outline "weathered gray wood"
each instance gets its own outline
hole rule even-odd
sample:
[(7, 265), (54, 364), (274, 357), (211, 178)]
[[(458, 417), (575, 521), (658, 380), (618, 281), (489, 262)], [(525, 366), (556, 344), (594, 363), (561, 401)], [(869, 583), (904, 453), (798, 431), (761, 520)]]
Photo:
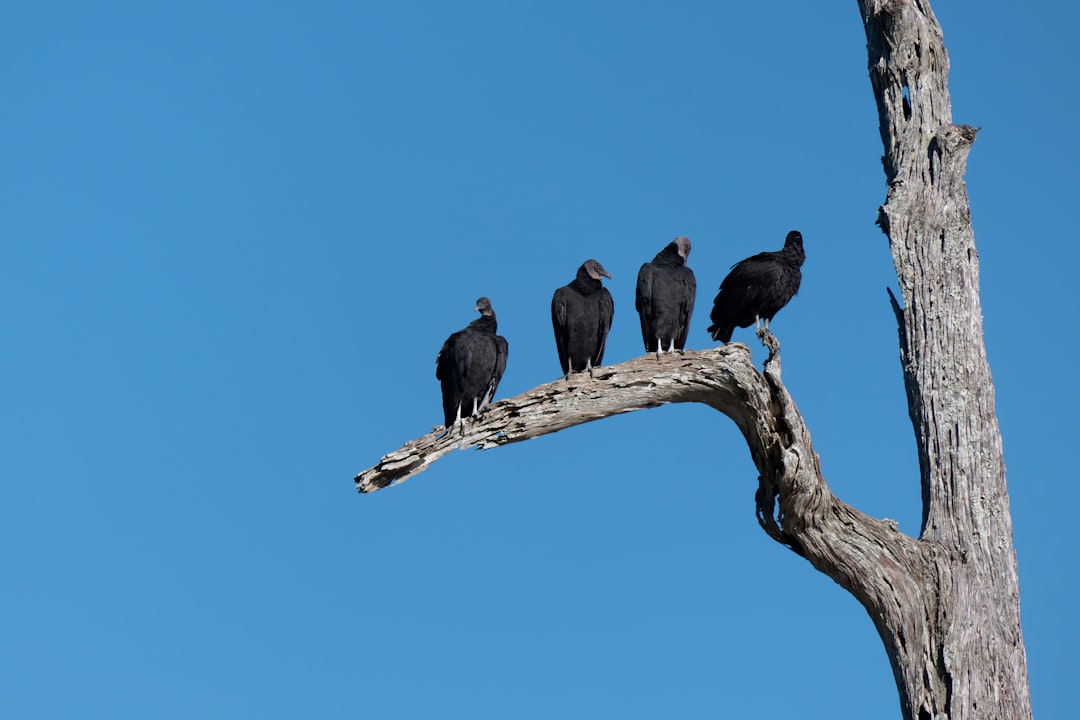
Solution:
[[(594, 368), (592, 379), (586, 374), (577, 374), (542, 385), (513, 398), (501, 400), (484, 409), (479, 417), (466, 421), (463, 430), (447, 434), (441, 427), (384, 456), (377, 465), (356, 475), (357, 488), (362, 492), (370, 492), (404, 480), (426, 469), (429, 464), (452, 450), (474, 447), (485, 448), (529, 439), (608, 416), (673, 402), (704, 402), (733, 417), (741, 427), (753, 425), (755, 414), (760, 415), (770, 406), (769, 387), (751, 362), (746, 345), (732, 344), (702, 352), (688, 351), (683, 355), (645, 356), (619, 364)], [(764, 441), (757, 432), (753, 443), (760, 446)]]
[(1019, 621), (1018, 582), (1000, 437), (984, 344), (978, 289), (978, 265), (963, 175), (976, 129), (952, 123), (947, 83), (948, 61), (939, 26), (926, 0), (858, 0), (866, 31), (870, 75), (878, 107), (888, 193), (878, 219), (889, 240), (902, 298), (890, 297), (899, 324), (900, 352), (909, 407), (919, 453), (924, 512), (918, 540), (899, 533), (894, 522), (868, 517), (835, 498), (824, 481), (806, 426), (781, 381), (779, 353), (773, 336), (763, 337), (771, 353), (761, 374), (752, 365), (747, 347), (738, 344), (656, 360), (652, 355), (596, 370), (593, 375), (555, 381), (491, 406), (459, 436), (424, 435), (355, 476), (359, 491), (370, 492), (415, 475), (452, 449), (516, 442), (608, 416), (670, 402), (702, 402), (728, 415), (741, 430), (758, 471), (757, 515), (764, 530), (859, 598), (879, 632), (892, 665), (906, 720), (1030, 719), (1031, 715), (1024, 648)]
[(760, 477), (756, 503), (759, 522), (770, 536), (793, 549), (864, 602), (896, 662), (905, 667), (917, 665), (906, 658), (908, 639), (931, 636), (925, 615), (907, 610), (926, 606), (926, 598), (934, 596), (934, 585), (925, 579), (933, 573), (932, 552), (926, 545), (901, 534), (893, 521), (874, 519), (837, 500), (826, 485), (806, 426), (781, 381), (780, 357), (774, 336), (765, 333), (764, 342), (771, 351), (762, 373), (756, 370), (745, 345), (729, 344), (710, 350), (656, 358), (651, 355), (594, 370), (594, 379), (582, 374), (555, 381), (491, 405), (477, 418), (466, 423), (463, 434), (429, 433), (384, 456), (378, 464), (358, 474), (354, 480), (361, 493), (374, 491), (422, 472), (432, 462), (456, 448), (484, 448), (521, 441), (608, 416), (674, 402), (702, 402), (731, 417), (744, 436)]
[(909, 615), (924, 614), (929, 635), (919, 638), (906, 637), (893, 662), (906, 718), (1027, 718), (1031, 716), (1025, 657), (1019, 622), (1018, 582), (999, 428), (994, 407), (994, 391), (985, 352), (979, 296), (978, 262), (963, 176), (976, 129), (953, 123), (948, 86), (949, 63), (939, 24), (925, 0), (859, 0), (867, 41), (869, 72), (878, 108), (888, 194), (878, 221), (888, 237), (901, 292), (900, 350), (910, 414), (918, 444), (924, 507), (920, 539), (930, 551), (931, 567), (912, 578), (923, 587), (923, 603), (904, 609)]

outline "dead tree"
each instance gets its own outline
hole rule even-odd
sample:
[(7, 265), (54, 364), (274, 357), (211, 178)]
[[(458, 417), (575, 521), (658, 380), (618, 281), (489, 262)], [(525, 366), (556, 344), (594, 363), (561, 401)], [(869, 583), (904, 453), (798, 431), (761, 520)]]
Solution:
[(878, 630), (892, 664), (904, 718), (909, 720), (1022, 719), (1031, 718), (1025, 655), (1019, 620), (1018, 581), (1000, 436), (983, 337), (978, 285), (978, 263), (963, 176), (976, 129), (953, 124), (947, 86), (948, 60), (937, 21), (926, 0), (858, 0), (867, 36), (870, 76), (878, 108), (888, 192), (877, 221), (888, 238), (899, 282), (901, 299), (890, 296), (898, 323), (900, 352), (909, 410), (918, 446), (923, 504), (922, 526), (918, 539), (901, 534), (893, 522), (871, 518), (838, 500), (826, 485), (807, 428), (782, 382), (778, 348), (771, 334), (763, 338), (771, 351), (762, 373), (757, 371), (745, 346), (734, 344), (662, 359), (641, 358), (542, 386), (491, 406), (459, 436), (428, 434), (383, 457), (379, 464), (355, 476), (358, 489), (367, 493), (422, 472), (430, 462), (458, 447), (488, 447), (523, 440), (612, 415), (672, 402), (703, 402), (730, 417), (742, 432), (758, 471), (757, 516), (764, 530), (849, 591), (863, 604)]

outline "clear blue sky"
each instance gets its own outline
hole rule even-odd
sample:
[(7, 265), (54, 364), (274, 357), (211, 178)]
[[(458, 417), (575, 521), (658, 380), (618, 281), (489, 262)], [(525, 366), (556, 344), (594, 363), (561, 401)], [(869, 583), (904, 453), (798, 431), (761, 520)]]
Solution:
[[(701, 717), (900, 718), (890, 666), (868, 616), (849, 594), (761, 532), (754, 518), (755, 471), (735, 425), (706, 407), (672, 406), (621, 416), (508, 448), (452, 454), (406, 485), (361, 498), (351, 476), (441, 420), (433, 357), (447, 335), (472, 320), (475, 297), (489, 295), (511, 348), (503, 398), (558, 376), (547, 305), (586, 257), (606, 265), (616, 305), (608, 362), (642, 352), (632, 296), (636, 269), (676, 235), (690, 236), (700, 293), (689, 345), (703, 349), (710, 299), (730, 264), (801, 229), (808, 249), (802, 291), (772, 324), (783, 345), (784, 379), (810, 426), (829, 484), (843, 501), (918, 533), (918, 469), (885, 287), (896, 284), (884, 238), (872, 223), (886, 187), (857, 3), (576, 2), (183, 2), (24, 3), (7, 8), (0, 32), (2, 386), (0, 715), (12, 718), (696, 718)], [(1005, 443), (1035, 716), (1066, 717), (1075, 711), (1077, 554), (1071, 515), (1080, 501), (1072, 455), (1077, 432), (1075, 244), (1078, 91), (1072, 52), (1076, 7), (936, 1), (951, 58), (954, 119), (981, 127), (967, 177), (980, 256), (986, 335)]]

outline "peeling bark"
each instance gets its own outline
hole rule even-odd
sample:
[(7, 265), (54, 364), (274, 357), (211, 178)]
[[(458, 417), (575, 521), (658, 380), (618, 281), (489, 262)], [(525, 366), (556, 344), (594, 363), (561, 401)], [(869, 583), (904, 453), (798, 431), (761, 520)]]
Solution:
[(779, 349), (772, 334), (763, 335), (771, 353), (761, 373), (753, 366), (747, 346), (736, 344), (657, 359), (649, 356), (556, 381), (491, 405), (455, 435), (428, 434), (410, 442), (354, 478), (360, 492), (370, 492), (411, 477), (454, 448), (485, 448), (524, 440), (616, 414), (674, 402), (702, 402), (726, 414), (740, 428), (758, 472), (757, 517), (767, 534), (803, 557), (858, 598), (876, 626), (892, 665), (904, 719), (910, 720), (1027, 719), (1031, 717), (1025, 654), (1019, 622), (1019, 590), (1001, 443), (983, 337), (978, 290), (978, 263), (963, 176), (976, 129), (952, 123), (947, 83), (948, 61), (938, 24), (926, 0), (859, 0), (867, 38), (870, 76), (879, 112), (888, 193), (877, 220), (888, 238), (902, 297), (889, 296), (897, 319), (905, 387), (918, 450), (924, 510), (919, 539), (901, 534), (893, 521), (872, 519), (837, 499), (826, 485), (805, 424), (781, 381)]
[(609, 416), (675, 402), (703, 402), (730, 416), (742, 430), (756, 459), (774, 439), (766, 421), (772, 401), (769, 386), (751, 362), (748, 347), (732, 343), (712, 350), (657, 357), (648, 355), (616, 365), (602, 366), (593, 370), (593, 377), (580, 373), (542, 385), (512, 398), (501, 400), (486, 407), (478, 417), (467, 420), (462, 429), (448, 433), (441, 426), (385, 456), (375, 466), (358, 474), (355, 479), (359, 492), (370, 492), (405, 480), (425, 470), (430, 463), (455, 449), (486, 448), (522, 441)]
[(911, 635), (897, 656), (890, 649), (905, 718), (1030, 718), (1031, 712), (1018, 603), (1019, 590), (1000, 434), (994, 407), (994, 392), (983, 339), (976, 250), (963, 175), (977, 129), (953, 123), (947, 83), (949, 64), (939, 24), (925, 0), (858, 0), (867, 38), (869, 73), (877, 104), (887, 186), (886, 200), (879, 212), (879, 225), (887, 235), (900, 287), (901, 301), (892, 298), (899, 325), (900, 353), (909, 407), (919, 453), (923, 508), (921, 540), (931, 564), (912, 579), (923, 586), (921, 602), (906, 608), (907, 614), (924, 616), (928, 633), (913, 645)]

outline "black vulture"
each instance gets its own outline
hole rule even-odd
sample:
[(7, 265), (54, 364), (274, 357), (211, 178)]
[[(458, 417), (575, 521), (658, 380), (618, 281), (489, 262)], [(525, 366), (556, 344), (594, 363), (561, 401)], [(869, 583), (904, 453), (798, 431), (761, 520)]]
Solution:
[(735, 327), (746, 328), (753, 322), (760, 332), (759, 320), (764, 322), (764, 331), (768, 331), (769, 322), (780, 309), (784, 307), (797, 292), (801, 282), (801, 267), (805, 258), (801, 233), (793, 230), (787, 234), (783, 250), (759, 253), (735, 264), (721, 283), (710, 317), (712, 324), (707, 330), (714, 339), (726, 343), (730, 340)]
[(445, 426), (450, 429), (453, 424), (462, 422), (464, 417), (476, 415), (480, 409), (491, 402), (505, 369), (508, 355), (508, 344), (505, 338), (496, 334), (497, 326), (496, 318), (488, 298), (482, 297), (476, 301), (475, 310), (482, 315), (463, 329), (450, 335), (441, 348), (436, 359), (436, 376), (441, 382)]
[(552, 321), (561, 370), (567, 379), (572, 372), (588, 371), (592, 376), (592, 368), (602, 364), (606, 341), (613, 318), (613, 300), (611, 294), (602, 284), (600, 277), (612, 277), (595, 259), (589, 259), (580, 266), (573, 281), (555, 291), (552, 298), (551, 311)]
[(651, 262), (642, 265), (638, 274), (635, 306), (640, 316), (643, 339), (646, 351), (657, 353), (680, 351), (684, 349), (696, 295), (696, 281), (693, 271), (685, 265), (690, 249), (690, 241), (684, 237), (677, 237), (655, 256)]

